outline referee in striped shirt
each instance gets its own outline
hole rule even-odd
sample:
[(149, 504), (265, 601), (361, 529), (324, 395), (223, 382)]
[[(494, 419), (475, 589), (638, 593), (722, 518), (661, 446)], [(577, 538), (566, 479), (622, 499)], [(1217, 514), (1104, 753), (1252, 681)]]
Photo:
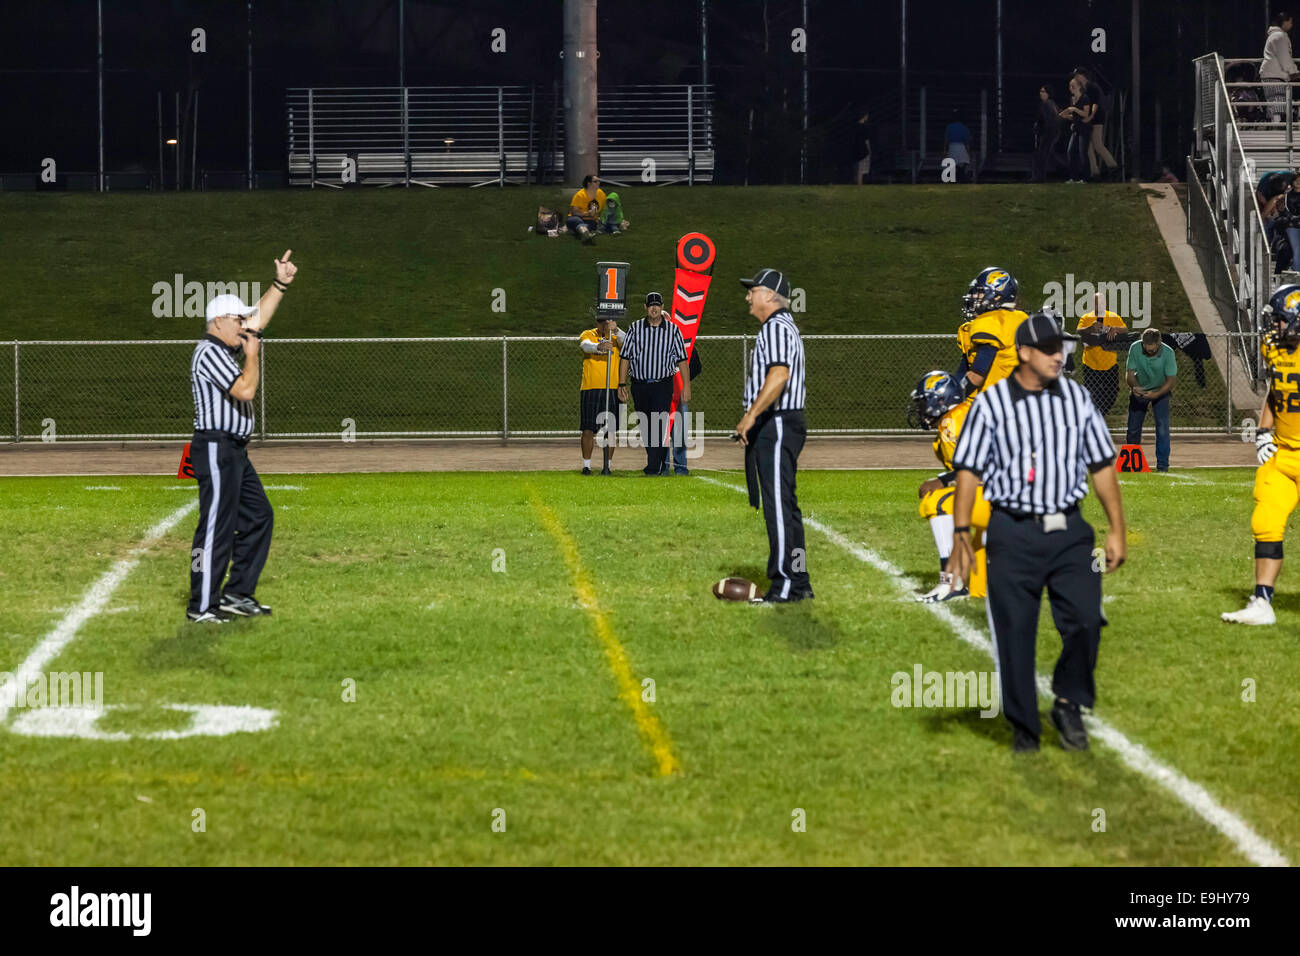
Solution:
[(674, 377), (679, 371), (682, 376), (682, 401), (690, 401), (691, 393), (685, 342), (679, 328), (664, 317), (662, 295), (651, 291), (645, 298), (647, 315), (632, 324), (626, 333), (620, 354), (618, 399), (626, 402), (630, 383), (635, 410), (642, 418), (641, 435), (647, 450), (647, 465), (643, 473), (648, 476), (669, 475), (667, 429), (673, 394)]
[[(247, 456), (246, 446), (254, 428), (253, 400), (259, 384), (259, 356), (261, 336), (298, 269), (290, 260), (291, 249), (282, 258), (275, 261), (276, 279), (255, 307), (248, 307), (236, 295), (218, 295), (206, 305), (207, 331), (194, 350), (191, 365), (191, 383), (195, 407), (194, 430), (189, 453), (199, 488), (199, 517), (191, 554), (191, 595), (186, 617), (191, 622), (222, 623), (230, 617), (270, 615), (271, 609), (255, 600), (255, 590), (269, 552), (274, 515), (258, 475)], [(242, 351), (245, 359), (242, 369), (234, 358)]]
[(1041, 725), (1038, 709), (1035, 664), (1037, 625), (1044, 586), (1063, 645), (1054, 671), (1052, 719), (1065, 749), (1087, 750), (1088, 739), (1079, 708), (1094, 706), (1094, 673), (1103, 623), (1100, 555), (1094, 556), (1094, 530), (1079, 512), (1079, 502), (1086, 496), (1088, 473), (1110, 524), (1104, 550), (1106, 571), (1116, 570), (1126, 558), (1126, 531), (1120, 492), (1114, 467), (1115, 451), (1104, 421), (1084, 387), (1060, 374), (1077, 337), (1065, 333), (1055, 315), (1039, 312), (1021, 323), (1013, 336), (1020, 363), (1011, 375), (977, 396), (959, 436), (953, 463), (957, 475), (954, 514), (956, 540), (948, 571), (966, 580), (974, 558), (969, 531), (976, 486), (983, 479), (984, 496), (994, 508), (987, 532), (988, 591), (987, 612), (996, 655), (1004, 711), (1013, 728), (1013, 751), (1038, 751)]
[(795, 489), (797, 462), (806, 438), (804, 348), (789, 308), (790, 284), (781, 271), (763, 268), (751, 279), (742, 279), (750, 312), (760, 323), (744, 395), (745, 413), (735, 428), (734, 439), (745, 445), (746, 476), (750, 504), (757, 509), (762, 504), (769, 540), (768, 576), (771, 583), (768, 592), (754, 603), (788, 603), (814, 598), (807, 569), (804, 531)]

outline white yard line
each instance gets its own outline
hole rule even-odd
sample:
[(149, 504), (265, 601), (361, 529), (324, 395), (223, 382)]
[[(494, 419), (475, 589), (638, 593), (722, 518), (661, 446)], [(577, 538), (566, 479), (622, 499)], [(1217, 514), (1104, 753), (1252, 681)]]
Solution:
[(93, 583), (80, 600), (38, 644), (12, 675), (0, 685), (0, 724), (6, 720), (14, 701), (15, 688), (26, 688), (32, 678), (37, 677), (74, 639), (82, 625), (105, 609), (113, 595), (129, 574), (137, 565), (144, 553), (197, 507), (196, 500), (179, 508), (147, 531), (141, 542)]
[[(1190, 780), (1174, 768), (1158, 760), (1143, 747), (1103, 720), (1093, 715), (1085, 715), (1085, 721), (1092, 736), (1118, 753), (1122, 761), (1132, 769), (1161, 786), (1232, 842), (1239, 852), (1252, 863), (1261, 866), (1290, 866), (1288, 859), (1274, 846), (1254, 831), (1246, 821), (1219, 803), (1202, 785)], [(875, 552), (855, 543), (841, 533), (817, 520), (805, 516), (804, 523), (859, 560), (877, 569), (891, 579), (898, 590), (912, 596), (920, 583), (908, 578), (902, 570)], [(993, 657), (992, 644), (980, 630), (942, 604), (917, 604), (942, 620), (960, 640)], [(699, 480), (744, 493), (746, 488), (701, 475), (694, 475)], [(1037, 678), (1040, 695), (1053, 698), (1049, 678), (1040, 674)]]

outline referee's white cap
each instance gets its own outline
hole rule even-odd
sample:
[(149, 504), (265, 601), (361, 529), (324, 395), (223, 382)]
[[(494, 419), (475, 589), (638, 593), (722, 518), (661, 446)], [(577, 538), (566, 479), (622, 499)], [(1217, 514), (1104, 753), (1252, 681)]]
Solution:
[(238, 296), (231, 294), (223, 294), (215, 297), (208, 302), (206, 308), (206, 320), (211, 323), (215, 318), (225, 315), (235, 315), (245, 317), (251, 316), (258, 311), (257, 306), (247, 306)]

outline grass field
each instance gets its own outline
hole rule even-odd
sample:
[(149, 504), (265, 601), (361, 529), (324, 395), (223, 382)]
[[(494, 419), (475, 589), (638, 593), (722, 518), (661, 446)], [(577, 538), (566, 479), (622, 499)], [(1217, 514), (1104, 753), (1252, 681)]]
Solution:
[[(799, 478), (813, 576), (813, 604), (756, 609), (714, 601), (708, 586), (728, 573), (762, 580), (766, 537), (730, 473), (680, 481), (590, 480), (563, 474), (266, 476), (277, 511), (276, 539), (259, 594), (275, 616), (209, 630), (182, 625), (193, 510), (193, 486), (158, 478), (5, 479), (1, 483), (0, 670), (13, 670), (88, 598), (103, 599), (45, 670), (103, 671), (106, 704), (98, 730), (135, 735), (127, 741), (37, 737), (17, 733), (35, 711), (11, 710), (0, 740), (0, 864), (1102, 864), (1247, 864), (1242, 847), (1101, 743), (1085, 754), (1064, 753), (1046, 732), (1042, 754), (1012, 759), (1008, 725), (966, 709), (897, 709), (890, 704), (895, 671), (991, 671), (991, 661), (957, 634), (986, 634), (980, 601), (936, 613), (905, 598), (937, 571), (930, 534), (915, 513), (916, 472), (807, 472)], [(1231, 629), (1217, 615), (1244, 602), (1251, 579), (1250, 470), (1230, 469), (1125, 478), (1131, 561), (1108, 581), (1096, 717), (1205, 790), (1279, 855), (1300, 860), (1300, 688), (1294, 679), (1300, 599), (1284, 574), (1275, 628)], [(164, 704), (247, 705), (276, 711), (276, 727), (260, 732), (166, 740), (138, 735), (184, 727), (189, 717)], [(166, 517), (175, 523), (107, 593), (104, 577)], [(1044, 616), (1038, 670), (1049, 672), (1059, 643)], [(653, 519), (661, 531), (650, 541), (636, 531)], [(1256, 681), (1256, 701), (1242, 702), (1245, 679)], [(806, 813), (806, 832), (792, 832), (794, 810)], [(1106, 832), (1093, 831), (1096, 809), (1106, 810)], [(505, 811), (506, 832), (492, 831), (495, 810)], [(343, 702), (345, 680), (355, 681), (355, 702)], [(912, 579), (900, 584), (881, 559)]]

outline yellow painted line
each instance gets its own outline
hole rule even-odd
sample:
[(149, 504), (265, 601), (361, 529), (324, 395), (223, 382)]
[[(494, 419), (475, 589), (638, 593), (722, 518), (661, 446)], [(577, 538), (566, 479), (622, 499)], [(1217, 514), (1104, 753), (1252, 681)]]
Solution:
[(674, 753), (664, 726), (641, 698), (640, 686), (633, 677), (628, 657), (597, 600), (594, 586), (580, 559), (576, 542), (561, 523), (555, 512), (540, 499), (535, 490), (530, 490), (532, 504), (546, 529), (555, 540), (574, 579), (574, 587), (581, 605), (591, 618), (618, 687), (619, 695), (631, 710), (642, 739), (654, 758), (659, 775), (666, 776), (681, 772), (681, 765)]

